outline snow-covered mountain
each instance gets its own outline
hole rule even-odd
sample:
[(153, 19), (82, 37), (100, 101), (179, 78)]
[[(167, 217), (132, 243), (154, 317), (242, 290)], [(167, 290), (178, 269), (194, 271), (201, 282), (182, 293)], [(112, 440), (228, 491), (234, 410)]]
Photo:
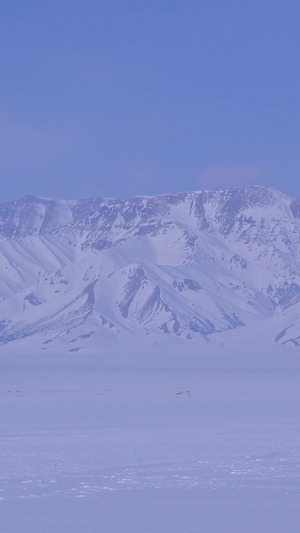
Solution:
[(51, 200), (29, 196), (17, 201), (0, 204), (0, 343), (4, 345), (18, 340), (43, 349), (59, 348), (68, 351), (128, 346), (141, 343), (186, 346), (216, 339), (220, 344), (230, 330), (240, 337), (252, 330), (278, 343), (300, 345), (300, 202), (275, 190), (261, 187), (215, 191), (202, 191), (126, 199), (110, 199), (98, 198), (76, 201)]

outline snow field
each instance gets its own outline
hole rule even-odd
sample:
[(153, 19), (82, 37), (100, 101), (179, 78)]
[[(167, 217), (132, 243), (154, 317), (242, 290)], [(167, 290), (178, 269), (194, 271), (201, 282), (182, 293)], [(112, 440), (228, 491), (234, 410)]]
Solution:
[(29, 356), (1, 358), (0, 388), (1, 408), (0, 472), (0, 528), (7, 533), (86, 531), (163, 533), (168, 532), (242, 533), (298, 531), (300, 520), (299, 503), (300, 497), (299, 368), (285, 370), (269, 365), (240, 368), (200, 363), (196, 359), (174, 360), (173, 368), (168, 359), (132, 359), (113, 356), (105, 359), (81, 356), (36, 358)]

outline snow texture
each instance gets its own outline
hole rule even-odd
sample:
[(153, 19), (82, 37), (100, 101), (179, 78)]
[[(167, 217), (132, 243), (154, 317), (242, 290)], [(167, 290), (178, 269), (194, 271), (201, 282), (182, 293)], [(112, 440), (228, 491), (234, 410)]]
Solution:
[(182, 532), (231, 533), (283, 533), (287, 531), (298, 531), (300, 520), (299, 360), (289, 349), (284, 356), (276, 360), (260, 354), (255, 363), (251, 351), (239, 359), (217, 356), (207, 358), (157, 355), (157, 358), (84, 356), (80, 354), (49, 356), (22, 354), (1, 357), (0, 392), (1, 397), (0, 486), (0, 528), (7, 533), (64, 532), (103, 531), (107, 533), (141, 531), (148, 533)]

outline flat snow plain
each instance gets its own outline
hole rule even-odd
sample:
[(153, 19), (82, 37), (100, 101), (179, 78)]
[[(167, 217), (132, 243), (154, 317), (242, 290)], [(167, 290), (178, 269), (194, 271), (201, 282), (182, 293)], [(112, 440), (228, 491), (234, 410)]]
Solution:
[(129, 356), (108, 358), (76, 355), (30, 356), (11, 354), (1, 355), (0, 392), (1, 406), (0, 475), (0, 530), (6, 533), (118, 532), (169, 533), (269, 533), (298, 532), (300, 528), (300, 382), (300, 354), (293, 350), (274, 358), (270, 356), (212, 357), (170, 357), (164, 354), (157, 358)]

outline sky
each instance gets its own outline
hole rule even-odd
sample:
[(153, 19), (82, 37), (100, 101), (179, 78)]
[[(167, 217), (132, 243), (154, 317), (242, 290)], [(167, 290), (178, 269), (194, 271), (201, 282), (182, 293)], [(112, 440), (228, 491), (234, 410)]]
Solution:
[(300, 0), (149, 0), (53, 0), (46, 2), (39, 0), (2, 0), (0, 7), (0, 202), (20, 198), (29, 194), (40, 196), (72, 199), (98, 196), (125, 197), (202, 189), (260, 185), (272, 186), (300, 199)]

